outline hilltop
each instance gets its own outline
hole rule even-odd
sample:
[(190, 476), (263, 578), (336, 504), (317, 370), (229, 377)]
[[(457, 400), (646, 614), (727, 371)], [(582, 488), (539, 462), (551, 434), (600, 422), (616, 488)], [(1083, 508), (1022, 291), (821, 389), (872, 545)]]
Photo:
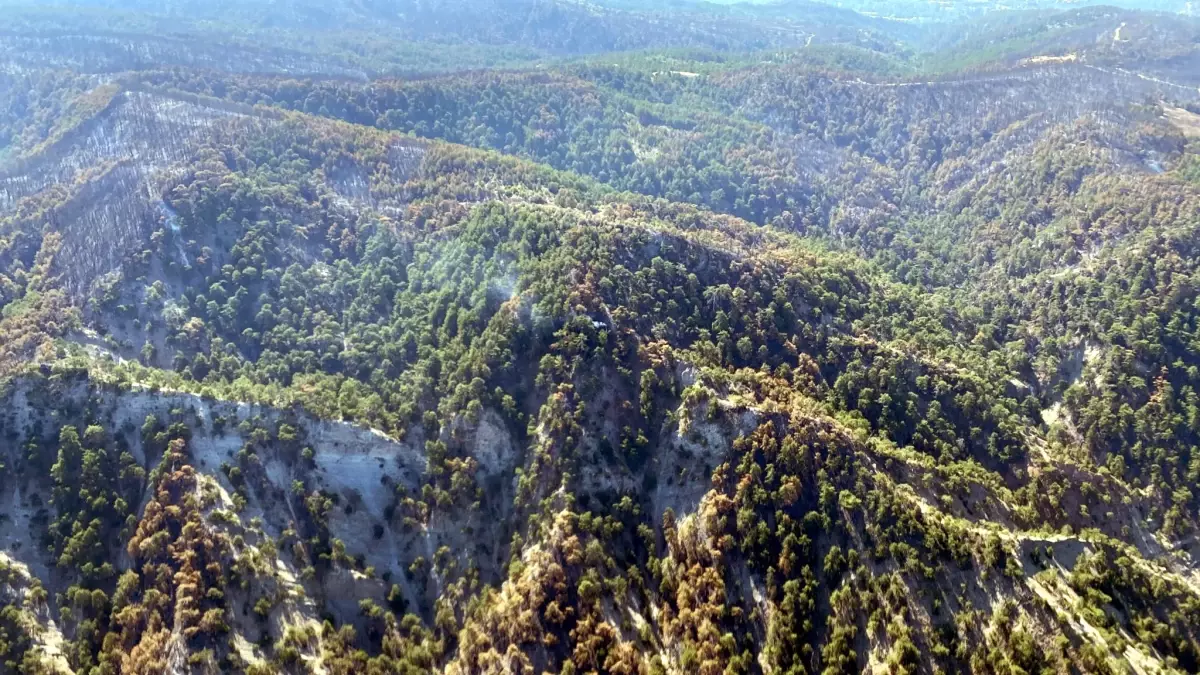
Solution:
[[(459, 56), (452, 47), (474, 28), (441, 3), (412, 3), (431, 17), (404, 47), (438, 55), (419, 76), (401, 77), (396, 53), (328, 51), (349, 32), (393, 21), (374, 3), (147, 7), (96, 3), (90, 16), (37, 6), (0, 43), (0, 299), (0, 673), (509, 673), (1194, 672), (1200, 665), (1198, 518), (1200, 343), (1196, 341), (1200, 210), (1200, 93), (1185, 68), (1190, 27), (1144, 12), (1080, 9), (1058, 15), (1059, 31), (996, 17), (984, 47), (969, 35), (933, 53), (882, 19), (813, 7), (845, 37), (812, 46), (803, 32), (762, 35), (757, 23), (787, 8), (550, 4), (490, 26)], [(1140, 48), (1093, 46), (1089, 35), (1119, 18)], [(532, 51), (486, 70), (493, 49)], [(680, 29), (639, 32), (647, 12)], [(472, 19), (492, 22), (500, 3), (475, 8)], [(296, 39), (264, 44), (254, 31)]]

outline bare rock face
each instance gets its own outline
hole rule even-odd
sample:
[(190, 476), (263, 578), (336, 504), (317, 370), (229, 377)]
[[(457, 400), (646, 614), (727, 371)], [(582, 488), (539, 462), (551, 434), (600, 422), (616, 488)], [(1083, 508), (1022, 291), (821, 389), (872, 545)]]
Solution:
[[(317, 419), (302, 413), (246, 403), (215, 400), (184, 393), (100, 387), (84, 379), (48, 386), (45, 382), (18, 380), (5, 395), (6, 413), (0, 417), (0, 465), (21, 466), (20, 446), (27, 442), (54, 446), (60, 425), (84, 422), (50, 410), (84, 412), (114, 434), (138, 464), (152, 470), (162, 458), (147, 449), (141, 430), (148, 420), (185, 423), (191, 430), (186, 446), (186, 461), (223, 496), (216, 508), (230, 512), (235, 509), (228, 497), (239, 489), (231, 479), (230, 466), (251, 474), (248, 498), (238, 512), (236, 532), (252, 523), (257, 536), (283, 541), (309, 518), (294, 491), (298, 481), (313, 494), (329, 495), (334, 501), (323, 525), (354, 563), (335, 567), (329, 575), (307, 581), (307, 593), (322, 600), (324, 608), (349, 621), (355, 620), (359, 601), (369, 597), (383, 603), (393, 582), (400, 588), (406, 607), (419, 614), (430, 615), (442, 584), (437, 572), (426, 564), (449, 551), (458, 566), (475, 566), (486, 579), (498, 580), (504, 529), (495, 526), (509, 517), (507, 511), (469, 512), (449, 508), (427, 523), (407, 523), (398, 504), (400, 496), (419, 494), (425, 482), (426, 458), (419, 433), (403, 443), (375, 430), (348, 423)], [(35, 535), (44, 524), (51, 497), (39, 478), (22, 483), (0, 480), (0, 495), (7, 512), (0, 524), (0, 555), (7, 555), (56, 590), (62, 590), (72, 579), (59, 572)], [(498, 464), (481, 467), (482, 472), (501, 471), (510, 476), (518, 460), (515, 443), (494, 413), (486, 414), (480, 444), (490, 446)], [(273, 433), (289, 425), (297, 439), (291, 443), (251, 440), (266, 429)], [(298, 565), (285, 550), (277, 564), (297, 575)], [(318, 608), (309, 608), (310, 619), (318, 619)]]

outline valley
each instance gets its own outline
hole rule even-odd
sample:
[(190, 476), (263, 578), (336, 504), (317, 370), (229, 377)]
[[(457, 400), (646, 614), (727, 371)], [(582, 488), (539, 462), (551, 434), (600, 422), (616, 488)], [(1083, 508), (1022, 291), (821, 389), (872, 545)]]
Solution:
[(525, 2), (146, 3), (110, 0), (73, 5), (0, 3), (9, 24), (0, 35), (0, 674), (371, 673), (751, 674), (850, 673), (1185, 673), (1200, 670), (1200, 339), (1200, 150), (1199, 25), (1173, 7), (946, 7), (901, 23), (868, 6)]

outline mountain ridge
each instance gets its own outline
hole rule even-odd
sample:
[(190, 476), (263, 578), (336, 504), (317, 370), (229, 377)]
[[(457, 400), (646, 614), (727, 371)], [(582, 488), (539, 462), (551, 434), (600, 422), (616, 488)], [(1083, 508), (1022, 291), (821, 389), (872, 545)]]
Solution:
[(75, 74), (24, 65), (0, 70), (0, 133), (8, 158), (0, 175), (0, 668), (1, 673), (824, 673), (1176, 673), (1200, 668), (1200, 570), (1196, 565), (1199, 461), (1196, 224), (1200, 223), (1192, 126), (1200, 91), (1104, 60), (1030, 62), (1020, 49), (957, 71), (918, 67), (902, 48), (881, 59), (848, 47), (763, 61), (749, 49), (585, 56), (565, 64), (365, 82), (247, 73), (218, 43), (216, 68), (177, 67), (155, 55), (123, 74)]

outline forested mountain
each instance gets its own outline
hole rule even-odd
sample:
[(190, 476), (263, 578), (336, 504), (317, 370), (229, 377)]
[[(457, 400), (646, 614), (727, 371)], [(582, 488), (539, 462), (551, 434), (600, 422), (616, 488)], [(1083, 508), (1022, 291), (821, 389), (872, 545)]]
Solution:
[(1091, 7), (1067, 12), (1033, 12), (1016, 19), (1003, 14), (986, 16), (972, 22), (966, 31), (943, 31), (934, 41), (940, 48), (934, 61), (936, 67), (955, 69), (996, 60), (1003, 63), (1061, 61), (1084, 62), (1127, 70), (1146, 76), (1194, 86), (1200, 85), (1200, 18), (1175, 14), (1138, 12), (1107, 7)]
[(960, 11), (908, 23), (812, 3), (761, 5), (536, 0), (9, 4), (0, 9), (0, 279), (0, 673), (477, 674), (1195, 673), (1200, 661), (1200, 117), (1195, 24), (1184, 16), (1113, 8)]
[[(858, 11), (869, 16), (884, 16), (908, 20), (929, 21), (951, 21), (966, 18), (974, 20), (990, 14), (1002, 15), (1015, 11), (1059, 11), (1082, 7), (1106, 6), (1127, 9), (1188, 15), (1194, 16), (1198, 10), (1190, 0), (943, 0), (939, 1), (923, 0), (842, 0), (836, 5)], [(784, 6), (788, 3), (778, 3)]]
[(635, 9), (612, 8), (570, 0), (397, 0), (323, 3), (301, 0), (274, 2), (137, 2), (29, 3), (24, 0), (2, 0), (7, 25), (0, 32), (0, 52), (15, 63), (105, 73), (165, 66), (184, 66), (237, 72), (294, 74), (363, 79), (382, 74), (411, 75), (432, 71), (530, 64), (540, 60), (619, 51), (654, 49), (699, 49), (744, 53), (826, 44), (849, 44), (886, 52), (902, 49), (899, 39), (919, 36), (920, 30), (905, 23), (876, 19), (817, 3), (798, 1), (779, 14), (697, 5), (666, 12), (649, 5)]

